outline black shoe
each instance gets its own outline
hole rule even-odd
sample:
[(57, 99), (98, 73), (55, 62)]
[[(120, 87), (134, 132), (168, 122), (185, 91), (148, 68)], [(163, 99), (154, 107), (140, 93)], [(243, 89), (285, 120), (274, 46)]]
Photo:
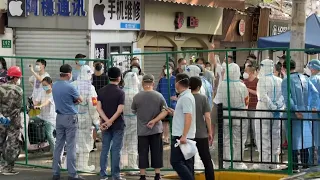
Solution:
[(53, 180), (60, 180), (60, 176), (56, 175), (54, 175), (52, 179)]
[(70, 177), (69, 175), (68, 180), (86, 180), (84, 178), (80, 176), (76, 177)]

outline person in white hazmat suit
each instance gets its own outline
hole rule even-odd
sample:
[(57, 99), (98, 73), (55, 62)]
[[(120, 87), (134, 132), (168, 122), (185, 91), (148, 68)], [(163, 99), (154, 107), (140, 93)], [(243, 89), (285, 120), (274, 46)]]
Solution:
[[(255, 129), (256, 142), (258, 150), (260, 154), (259, 157), (262, 162), (271, 162), (271, 157), (273, 163), (279, 162), (280, 148), (280, 142), (281, 140), (280, 135), (281, 121), (277, 119), (258, 119), (263, 117), (268, 118), (280, 118), (280, 112), (274, 112), (260, 111), (256, 112)], [(259, 110), (280, 110), (283, 106), (283, 98), (281, 92), (281, 88), (282, 78), (277, 77), (273, 74), (274, 70), (274, 63), (271, 59), (266, 59), (261, 61), (259, 75), (258, 74), (259, 80), (257, 86), (257, 93), (258, 101), (256, 109)], [(277, 168), (277, 164), (263, 164), (257, 165), (256, 163), (252, 168), (257, 169), (268, 170)]]
[[(228, 72), (225, 73), (224, 79), (218, 87), (216, 96), (214, 100), (215, 104), (222, 104), (225, 109), (229, 106), (232, 108), (246, 109), (248, 105), (249, 101), (249, 94), (247, 88), (244, 83), (240, 82), (240, 75), (241, 75), (239, 66), (234, 63), (228, 64)], [(229, 130), (230, 128), (229, 119), (224, 119), (223, 122), (223, 160), (231, 160), (231, 149), (233, 150), (233, 160), (240, 160), (243, 155), (245, 140), (247, 139), (248, 119), (237, 119), (233, 118), (231, 119), (232, 125), (232, 137), (233, 143), (230, 150), (230, 134)], [(247, 111), (231, 111), (231, 117), (247, 117)], [(244, 163), (234, 162), (232, 167), (235, 169), (247, 169), (247, 167)], [(229, 168), (231, 163), (229, 162), (224, 162), (224, 168)], [(223, 113), (223, 115), (228, 117), (230, 115), (226, 109)], [(228, 84), (229, 82), (230, 104), (228, 102)], [(241, 127), (241, 120), (242, 120), (242, 130)], [(229, 81), (228, 83), (227, 77), (229, 77)], [(241, 133), (242, 135), (242, 141), (241, 138)]]
[(83, 65), (80, 70), (80, 73), (77, 80), (71, 83), (75, 86), (83, 100), (78, 106), (78, 123), (77, 146), (77, 160), (76, 164), (79, 171), (95, 171), (95, 165), (88, 165), (89, 161), (89, 154), (93, 147), (94, 140), (93, 137), (93, 128), (94, 130), (93, 123), (97, 128), (100, 122), (99, 115), (96, 109), (97, 101), (97, 95), (94, 87), (91, 83), (91, 79), (93, 73), (91, 69), (88, 65)]
[[(125, 87), (124, 85), (123, 91), (125, 92), (125, 104), (123, 114), (124, 114), (124, 118), (126, 125), (124, 133), (121, 161), (122, 168), (131, 169), (139, 169), (138, 166), (137, 159), (138, 161), (138, 148), (137, 125), (137, 115), (133, 114), (131, 109), (131, 105), (133, 101), (133, 97), (139, 92), (139, 86), (140, 84), (137, 73), (133, 72), (127, 72), (124, 78)], [(134, 172), (129, 172), (132, 173)]]
[[(190, 77), (197, 76), (195, 77), (200, 77), (201, 69), (196, 65), (188, 65), (185, 69), (184, 73), (188, 75)], [(194, 164), (194, 169), (204, 169), (204, 166), (198, 153), (195, 155)], [(202, 86), (201, 85), (200, 94), (206, 95), (206, 91), (204, 87)]]

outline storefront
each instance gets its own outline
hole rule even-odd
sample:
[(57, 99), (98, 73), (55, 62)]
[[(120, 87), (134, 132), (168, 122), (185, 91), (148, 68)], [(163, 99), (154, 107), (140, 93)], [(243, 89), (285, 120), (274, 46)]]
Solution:
[[(144, 10), (144, 18), (141, 24), (141, 31), (138, 37), (137, 47), (141, 49), (141, 51), (146, 52), (178, 51), (185, 50), (205, 50), (210, 48), (215, 36), (217, 35), (221, 35), (222, 31), (222, 8), (217, 8), (194, 6), (183, 4), (149, 1), (145, 1)], [(159, 54), (157, 55), (147, 55), (143, 56), (143, 66), (145, 72), (153, 74), (156, 78), (159, 77), (162, 67), (166, 61), (166, 54)], [(174, 61), (182, 57), (189, 59), (192, 55), (199, 56), (208, 57), (208, 53), (199, 53), (183, 54), (168, 54)]]
[[(35, 1), (37, 0), (22, 1), (8, 0), (8, 26), (14, 29), (13, 44), (14, 54), (17, 56), (42, 57), (50, 57), (73, 58), (79, 53), (89, 55), (88, 20), (87, 11), (88, 13), (88, 4), (89, 0), (70, 1), (68, 4), (58, 0), (50, 1)], [(46, 69), (51, 76), (55, 81), (59, 76), (59, 68), (63, 62), (54, 60), (48, 60)], [(28, 67), (29, 64), (35, 64), (36, 59), (24, 60), (25, 77), (31, 76), (31, 73)], [(31, 93), (31, 86), (25, 85), (28, 96)], [(16, 63), (20, 66), (20, 59), (17, 59)], [(67, 62), (73, 66), (75, 62)]]
[[(280, 20), (270, 19), (269, 24), (269, 36), (273, 36), (278, 35), (285, 32), (290, 31), (290, 20)], [(278, 59), (277, 56), (281, 56), (285, 53), (282, 51), (277, 51), (269, 53), (269, 56), (275, 60), (275, 63)]]
[[(255, 48), (258, 37), (268, 36), (268, 26), (270, 9), (264, 8), (248, 8), (247, 10), (241, 13), (234, 10), (224, 9), (223, 16), (224, 16), (223, 23), (223, 35), (216, 38), (217, 41), (220, 41), (220, 44), (216, 45), (216, 48), (221, 49), (230, 49), (251, 48)], [(232, 51), (228, 53), (228, 54), (233, 56), (237, 64), (241, 66), (243, 65), (245, 61), (247, 56), (251, 53), (255, 54), (256, 56), (260, 55), (255, 51)], [(220, 59), (224, 59), (226, 53), (220, 53)]]
[[(92, 0), (89, 7), (90, 11), (89, 18), (90, 40), (90, 46), (91, 58), (102, 59), (106, 59), (110, 58), (110, 54), (117, 54), (130, 53), (136, 50), (136, 39), (138, 32), (140, 29), (141, 12), (143, 0), (132, 0), (108, 1)], [(129, 56), (122, 57), (116, 56), (114, 60), (114, 65), (119, 67), (124, 71), (129, 68)]]

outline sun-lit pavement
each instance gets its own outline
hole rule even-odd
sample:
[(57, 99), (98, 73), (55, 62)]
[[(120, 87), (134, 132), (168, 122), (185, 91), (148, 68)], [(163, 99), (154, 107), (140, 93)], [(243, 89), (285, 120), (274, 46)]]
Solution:
[[(52, 178), (52, 172), (50, 169), (32, 168), (18, 166), (17, 165), (16, 170), (20, 172), (18, 175), (12, 176), (6, 176), (0, 175), (0, 180), (51, 180)], [(80, 174), (87, 180), (99, 180), (99, 176), (94, 174)], [(137, 176), (126, 176), (125, 178), (128, 180), (135, 180), (140, 178)], [(67, 180), (68, 178), (68, 176), (66, 172), (64, 172), (63, 171), (61, 180)], [(149, 177), (148, 180), (150, 179), (151, 180), (153, 179), (153, 177)]]

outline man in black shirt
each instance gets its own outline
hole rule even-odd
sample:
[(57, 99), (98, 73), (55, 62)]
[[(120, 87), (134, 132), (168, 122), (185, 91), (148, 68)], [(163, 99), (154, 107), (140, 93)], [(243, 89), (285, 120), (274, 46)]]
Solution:
[(92, 77), (92, 84), (95, 88), (97, 93), (102, 87), (103, 87), (107, 85), (109, 80), (108, 76), (105, 74), (104, 67), (103, 63), (100, 61), (95, 61), (93, 65), (94, 65), (94, 73)]
[(98, 91), (98, 96), (97, 111), (99, 112), (101, 119), (100, 128), (102, 131), (102, 149), (100, 159), (100, 166), (101, 168), (100, 173), (101, 179), (107, 179), (106, 164), (107, 166), (109, 150), (111, 145), (112, 156), (111, 165), (112, 172), (112, 176), (113, 180), (123, 180), (120, 176), (120, 152), (122, 148), (122, 144), (123, 140), (125, 125), (123, 114), (125, 95), (124, 90), (120, 89), (118, 85), (121, 79), (121, 73), (120, 69), (116, 67), (113, 67), (108, 70), (108, 76), (110, 80), (110, 83)]

